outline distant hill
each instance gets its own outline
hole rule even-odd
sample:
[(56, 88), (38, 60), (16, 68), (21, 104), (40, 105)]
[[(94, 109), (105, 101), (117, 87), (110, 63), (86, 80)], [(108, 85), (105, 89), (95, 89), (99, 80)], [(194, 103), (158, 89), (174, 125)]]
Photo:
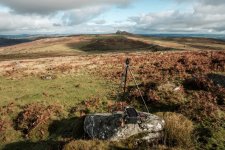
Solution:
[(22, 43), (27, 42), (29, 42), (33, 40), (25, 39), (14, 39), (0, 38), (0, 47), (9, 46), (10, 46)]

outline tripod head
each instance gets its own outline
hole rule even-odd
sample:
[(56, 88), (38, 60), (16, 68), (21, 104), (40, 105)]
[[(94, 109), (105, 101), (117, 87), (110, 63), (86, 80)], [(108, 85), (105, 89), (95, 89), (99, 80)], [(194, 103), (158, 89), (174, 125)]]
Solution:
[(130, 59), (128, 57), (125, 62), (126, 66), (129, 66), (130, 62)]

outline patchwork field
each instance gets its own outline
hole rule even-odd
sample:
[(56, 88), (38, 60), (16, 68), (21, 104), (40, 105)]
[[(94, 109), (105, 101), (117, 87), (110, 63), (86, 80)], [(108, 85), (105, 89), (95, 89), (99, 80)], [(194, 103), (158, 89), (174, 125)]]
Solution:
[[(6, 46), (0, 47), (0, 148), (5, 149), (126, 149), (149, 149), (153, 148), (158, 149), (225, 149), (225, 77), (225, 42), (211, 39), (185, 38), (157, 38), (132, 35), (81, 35), (77, 36), (48, 38), (35, 39), (29, 42)], [(85, 114), (96, 112), (110, 112), (114, 110), (121, 110), (122, 105), (131, 105), (141, 111), (145, 110), (141, 98), (130, 77), (128, 81), (128, 91), (124, 95), (119, 87), (121, 75), (124, 68), (124, 60), (129, 57), (131, 61), (131, 68), (137, 80), (150, 112), (158, 115), (166, 120), (165, 137), (154, 145), (140, 144), (134, 143), (132, 138), (121, 142), (100, 141), (96, 139), (88, 139), (84, 134), (82, 124)]]

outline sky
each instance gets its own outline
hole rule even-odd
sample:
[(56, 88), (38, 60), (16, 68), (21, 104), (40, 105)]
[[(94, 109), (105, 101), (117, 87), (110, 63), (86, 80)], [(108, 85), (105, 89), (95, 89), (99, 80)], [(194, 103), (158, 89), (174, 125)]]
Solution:
[(186, 34), (190, 33), (203, 34), (225, 34), (225, 0), (40, 0), (36, 1), (30, 0), (0, 0), (0, 34), (88, 34), (113, 33), (118, 30), (122, 30), (139, 34), (153, 34), (170, 33), (177, 34), (181, 33)]

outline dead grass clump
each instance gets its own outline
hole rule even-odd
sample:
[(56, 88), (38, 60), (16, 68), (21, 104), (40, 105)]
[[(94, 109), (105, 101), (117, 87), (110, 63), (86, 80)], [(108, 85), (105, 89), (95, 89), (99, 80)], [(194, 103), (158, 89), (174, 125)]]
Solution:
[(10, 121), (6, 119), (0, 118), (0, 133), (6, 130), (8, 130), (6, 129), (12, 125), (12, 121), (11, 123)]
[(115, 103), (108, 104), (108, 112), (124, 111), (124, 108), (128, 106), (129, 105), (125, 102), (113, 102)]
[(70, 116), (84, 116), (89, 113), (92, 112), (97, 112), (95, 111), (101, 112), (101, 110), (106, 109), (107, 106), (106, 105), (103, 101), (102, 103), (99, 97), (91, 97), (89, 98), (85, 100), (84, 100), (76, 105), (76, 106), (71, 108), (70, 111)]
[(1, 115), (0, 120), (0, 147), (1, 145), (2, 144), (9, 143), (17, 140), (21, 138), (21, 133), (18, 131), (14, 130), (13, 126), (13, 122), (9, 119), (5, 118), (4, 119)]
[(35, 135), (42, 137), (40, 138), (45, 137), (47, 130), (48, 132), (47, 127), (50, 120), (57, 117), (61, 117), (62, 113), (62, 108), (59, 106), (52, 106), (54, 105), (47, 106), (47, 107), (41, 104), (30, 104), (25, 106), (23, 111), (22, 112), (18, 114), (17, 118), (15, 119), (15, 123), (16, 129), (21, 130), (25, 136), (32, 137), (36, 138), (35, 137)]
[(110, 149), (109, 143), (107, 141), (103, 141), (91, 140), (93, 141), (89, 140), (91, 141), (79, 140), (75, 140), (69, 143), (64, 146), (63, 150), (72, 150), (70, 149), (77, 150), (99, 150)]
[(66, 64), (63, 64), (56, 66), (52, 68), (52, 70), (58, 72), (63, 73), (68, 72), (73, 69), (72, 65)]
[(17, 140), (21, 138), (21, 132), (14, 129), (14, 125), (12, 119), (17, 113), (18, 107), (13, 103), (9, 103), (8, 105), (0, 107), (0, 148), (1, 150), (1, 145), (4, 144), (12, 142)]
[(168, 112), (166, 113), (158, 113), (165, 121), (166, 122), (165, 129), (165, 140), (166, 144), (170, 147), (172, 146), (173, 147), (191, 148), (193, 146), (192, 139), (192, 133), (194, 129), (193, 123), (184, 116), (180, 114), (176, 113)]
[(42, 75), (39, 77), (43, 80), (53, 80), (57, 78), (57, 76), (55, 75)]
[(4, 106), (0, 107), (0, 115), (1, 117), (0, 118), (6, 116), (13, 116), (17, 115), (17, 110), (18, 112), (19, 108), (15, 103), (12, 102)]

